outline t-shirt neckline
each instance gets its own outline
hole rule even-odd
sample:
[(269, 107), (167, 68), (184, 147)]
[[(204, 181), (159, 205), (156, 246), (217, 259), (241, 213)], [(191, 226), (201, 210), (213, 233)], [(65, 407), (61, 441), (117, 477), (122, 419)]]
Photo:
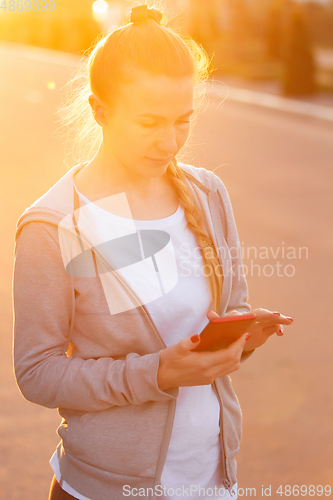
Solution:
[(180, 203), (177, 209), (174, 213), (169, 216), (160, 219), (144, 220), (131, 219), (118, 216), (109, 212), (98, 206), (79, 191), (76, 186), (74, 179), (73, 180), (73, 184), (74, 188), (78, 195), (87, 205), (90, 204), (94, 206), (94, 208), (107, 214), (112, 218), (116, 219), (120, 222), (125, 223), (129, 221), (134, 222), (136, 226), (146, 227), (147, 226), (151, 227), (155, 225), (161, 227), (161, 225), (167, 225), (176, 223), (181, 221), (185, 215), (183, 208)]

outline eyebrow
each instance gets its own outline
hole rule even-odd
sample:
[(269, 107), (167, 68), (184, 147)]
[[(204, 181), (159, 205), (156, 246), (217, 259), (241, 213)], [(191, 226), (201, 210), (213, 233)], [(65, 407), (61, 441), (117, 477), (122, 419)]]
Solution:
[[(166, 118), (163, 116), (158, 115), (151, 113), (148, 113), (144, 114), (136, 115), (139, 117), (150, 117), (160, 119)], [(195, 110), (196, 109), (191, 109), (191, 110), (180, 117), (181, 118), (187, 117), (188, 116), (192, 114)]]

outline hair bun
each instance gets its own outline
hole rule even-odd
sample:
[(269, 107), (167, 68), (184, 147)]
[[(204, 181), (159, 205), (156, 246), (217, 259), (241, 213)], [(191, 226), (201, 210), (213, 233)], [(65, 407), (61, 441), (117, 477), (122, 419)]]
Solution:
[(148, 8), (146, 4), (142, 4), (131, 9), (130, 18), (130, 22), (135, 23), (141, 23), (147, 21), (147, 19), (152, 19), (158, 23), (159, 25), (163, 17), (163, 14), (158, 10), (154, 8)]

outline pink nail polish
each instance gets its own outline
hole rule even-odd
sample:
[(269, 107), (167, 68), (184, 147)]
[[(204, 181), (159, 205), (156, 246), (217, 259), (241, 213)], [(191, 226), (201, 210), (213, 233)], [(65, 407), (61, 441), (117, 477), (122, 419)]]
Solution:
[(245, 338), (246, 341), (250, 339), (249, 338), (252, 336), (250, 335), (252, 334), (248, 333)]
[(198, 342), (200, 338), (198, 334), (194, 335), (191, 337), (192, 344), (193, 343), (194, 343)]
[(280, 327), (279, 332), (279, 333), (283, 334), (283, 331)]
[(289, 317), (285, 318), (291, 321), (293, 321), (293, 318)]
[(280, 314), (279, 312), (273, 312), (273, 314), (277, 315), (281, 315)]

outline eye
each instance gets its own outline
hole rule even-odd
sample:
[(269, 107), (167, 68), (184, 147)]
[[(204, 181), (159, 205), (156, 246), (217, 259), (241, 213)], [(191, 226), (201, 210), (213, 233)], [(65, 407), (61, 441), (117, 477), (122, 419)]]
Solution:
[(150, 124), (145, 123), (141, 123), (141, 125), (142, 127), (151, 128), (157, 125), (156, 123)]
[[(152, 128), (157, 126), (159, 124), (157, 123), (141, 123), (140, 125), (145, 128)], [(191, 120), (179, 120), (177, 123), (181, 125), (188, 124), (192, 123), (191, 122)]]

